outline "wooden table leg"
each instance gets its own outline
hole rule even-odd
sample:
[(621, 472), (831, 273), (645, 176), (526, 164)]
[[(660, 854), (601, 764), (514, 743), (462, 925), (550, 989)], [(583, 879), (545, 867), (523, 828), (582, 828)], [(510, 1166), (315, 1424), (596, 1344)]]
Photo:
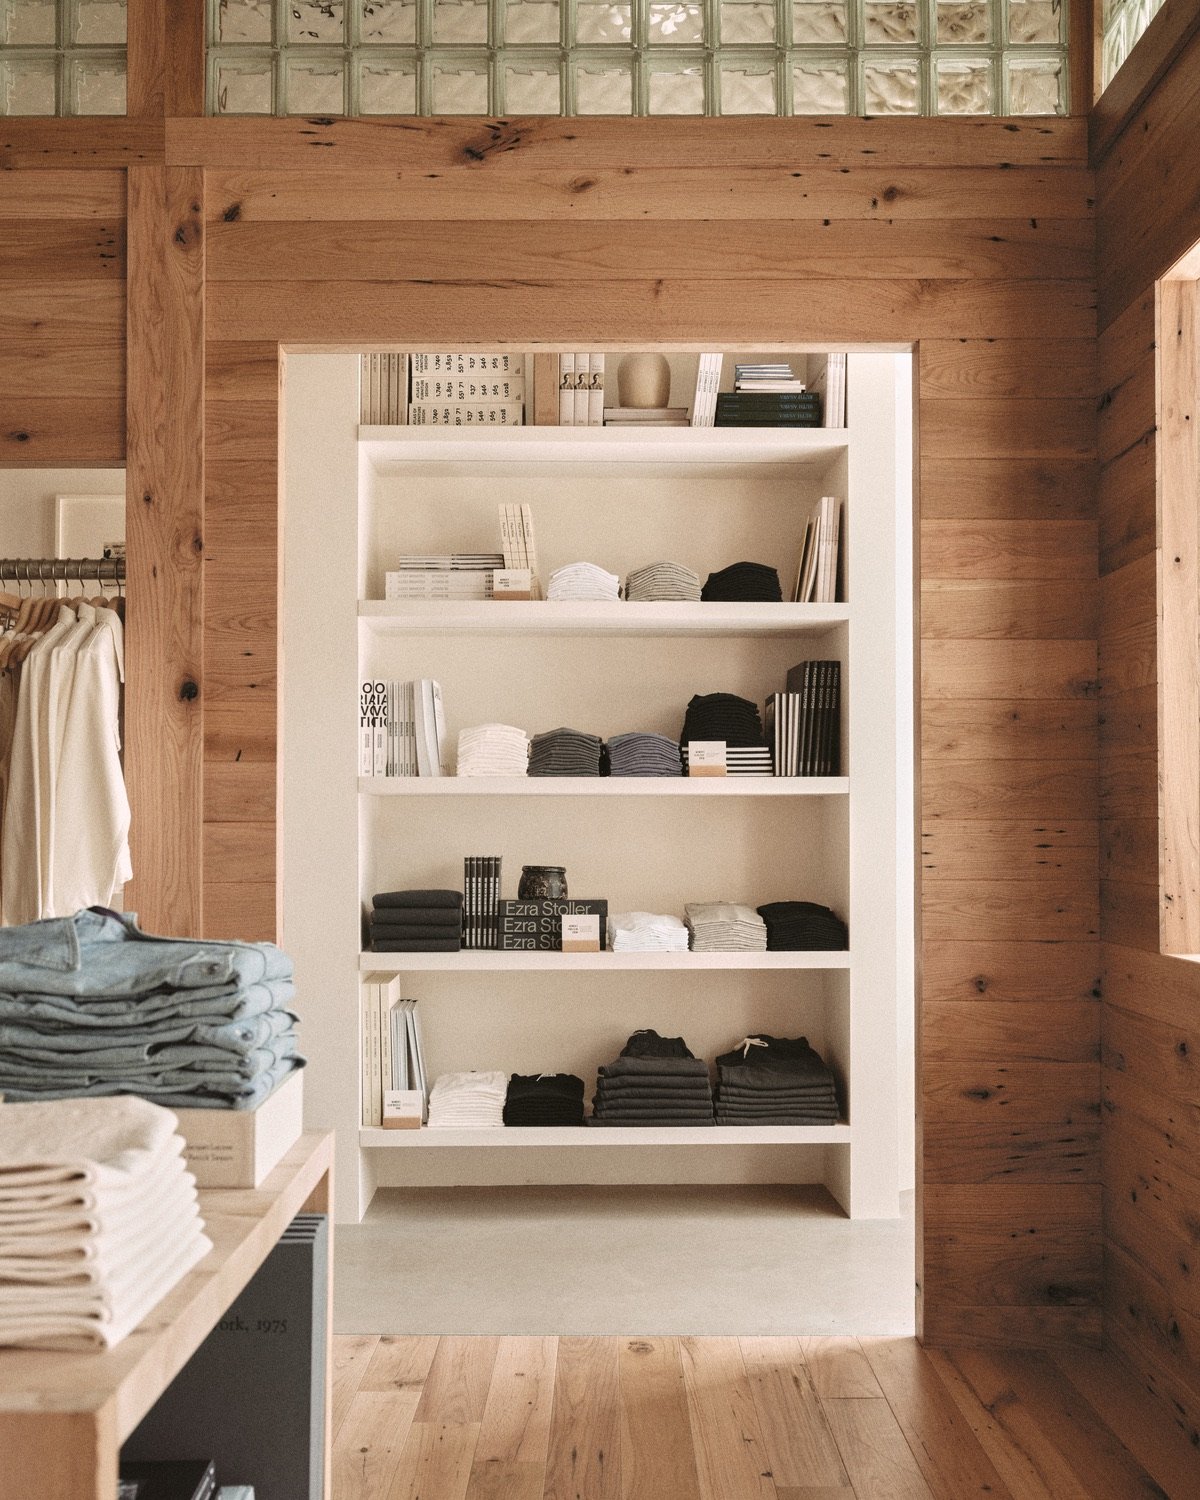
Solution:
[(109, 1407), (93, 1413), (63, 1414), (40, 1412), (0, 1414), (0, 1500), (113, 1500), (117, 1491), (119, 1450), (114, 1412)]

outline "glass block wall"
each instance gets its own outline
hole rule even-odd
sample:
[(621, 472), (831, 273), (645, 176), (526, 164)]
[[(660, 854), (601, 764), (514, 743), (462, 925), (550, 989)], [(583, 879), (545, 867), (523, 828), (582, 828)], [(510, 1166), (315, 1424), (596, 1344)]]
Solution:
[(1104, 0), (1102, 18), (1101, 89), (1106, 88), (1162, 6), (1165, 0)]
[(126, 0), (0, 0), (0, 115), (123, 115), (126, 110)]
[(209, 0), (208, 109), (215, 114), (712, 115), (763, 114), (1056, 114), (1068, 109), (1066, 0)]

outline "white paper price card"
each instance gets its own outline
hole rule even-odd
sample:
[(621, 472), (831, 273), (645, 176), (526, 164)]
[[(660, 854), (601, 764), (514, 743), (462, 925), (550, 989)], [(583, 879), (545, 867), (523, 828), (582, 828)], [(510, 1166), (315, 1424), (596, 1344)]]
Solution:
[(727, 775), (726, 754), (726, 741), (709, 741), (705, 742), (691, 741), (688, 744), (688, 767), (690, 776), (723, 776)]
[(579, 915), (563, 915), (562, 920), (561, 946), (563, 952), (601, 952), (600, 933), (600, 918), (598, 914), (581, 914)]
[(505, 569), (493, 571), (493, 598), (526, 599), (531, 598), (532, 578), (531, 569)]

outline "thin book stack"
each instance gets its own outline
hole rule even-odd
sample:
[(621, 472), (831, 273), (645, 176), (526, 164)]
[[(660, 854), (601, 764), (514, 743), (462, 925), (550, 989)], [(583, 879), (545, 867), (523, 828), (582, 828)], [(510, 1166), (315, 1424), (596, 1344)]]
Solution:
[(840, 503), (837, 498), (827, 496), (821, 498), (813, 510), (805, 530), (793, 599), (796, 603), (833, 603), (838, 601), (840, 572)]
[(844, 428), (846, 424), (846, 354), (833, 352), (827, 355), (824, 369), (818, 372), (811, 382), (813, 391), (823, 397), (821, 425), (826, 428)]
[(501, 564), (506, 569), (530, 571), (531, 598), (538, 599), (542, 598), (535, 536), (531, 508), (528, 504), (505, 503), (498, 506), (499, 522), (502, 550)]
[(385, 573), (385, 598), (389, 601), (416, 599), (425, 600), (481, 600), (493, 597), (493, 571), (507, 565), (501, 553), (476, 553), (474, 554), (404, 555), (399, 558), (397, 569)]
[(405, 421), (407, 401), (407, 355), (402, 353), (371, 353), (361, 355), (360, 376), (360, 422), (364, 425), (402, 425)]
[(469, 350), (412, 354), (411, 359), (411, 392), (408, 408), (408, 424), (441, 427), (516, 427), (524, 424), (525, 390), (525, 355)]
[(382, 973), (371, 973), (364, 976), (361, 988), (361, 1122), (366, 1127), (378, 1127), (382, 1125), (383, 1094), (393, 1090), (415, 1090), (427, 1097), (426, 1077), (417, 1002), (401, 998), (401, 976)]
[(787, 676), (787, 691), (770, 695), (765, 706), (765, 730), (772, 748), (775, 774), (782, 777), (835, 776), (840, 773), (840, 662), (836, 660), (803, 661), (790, 669)]
[(692, 427), (710, 427), (714, 425), (722, 370), (723, 356), (719, 353), (701, 353), (698, 360), (697, 380), (690, 421)]
[(785, 362), (735, 366), (735, 387), (733, 392), (717, 395), (715, 426), (760, 427), (818, 427), (821, 420), (820, 397), (806, 389), (804, 383)]
[(445, 721), (440, 685), (431, 679), (403, 682), (380, 680), (362, 682), (360, 694), (359, 776), (365, 777), (439, 777), (445, 775)]
[(615, 408), (604, 408), (604, 426), (609, 427), (635, 427), (639, 428), (662, 427), (685, 427), (690, 426), (688, 408)]
[(559, 354), (559, 409), (558, 426), (602, 426), (604, 413), (604, 377), (605, 361), (603, 352), (578, 351)]
[(499, 948), (499, 928), (498, 913), (501, 885), (501, 856), (466, 856), (464, 862), (463, 948), (484, 950)]

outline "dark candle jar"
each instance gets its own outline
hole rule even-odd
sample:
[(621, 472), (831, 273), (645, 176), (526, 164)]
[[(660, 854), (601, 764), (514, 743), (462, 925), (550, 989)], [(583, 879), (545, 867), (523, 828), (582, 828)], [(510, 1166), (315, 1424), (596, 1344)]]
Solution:
[(518, 889), (518, 897), (523, 900), (542, 899), (565, 899), (568, 894), (565, 867), (543, 866), (524, 866), (522, 872)]

